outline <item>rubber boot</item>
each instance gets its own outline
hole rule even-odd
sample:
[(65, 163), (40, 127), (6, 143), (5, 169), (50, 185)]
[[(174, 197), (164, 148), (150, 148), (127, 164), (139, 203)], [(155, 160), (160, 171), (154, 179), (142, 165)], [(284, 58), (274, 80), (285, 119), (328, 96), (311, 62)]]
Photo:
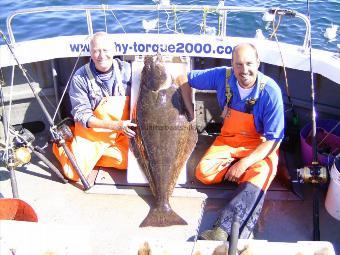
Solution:
[(214, 227), (213, 229), (209, 230), (205, 230), (199, 237), (200, 240), (210, 240), (223, 241), (227, 241), (227, 240), (229, 236), (227, 232), (225, 231), (220, 227)]

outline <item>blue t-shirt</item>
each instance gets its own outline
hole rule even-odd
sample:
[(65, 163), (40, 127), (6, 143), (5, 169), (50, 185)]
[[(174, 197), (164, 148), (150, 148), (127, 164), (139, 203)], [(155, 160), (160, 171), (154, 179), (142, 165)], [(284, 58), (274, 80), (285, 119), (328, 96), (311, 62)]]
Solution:
[[(253, 113), (257, 132), (263, 135), (268, 140), (282, 140), (284, 136), (284, 110), (281, 90), (275, 81), (269, 77), (259, 72), (255, 86), (251, 93), (245, 98), (241, 100), (237, 85), (237, 80), (232, 70), (229, 80), (229, 84), (232, 93), (232, 97), (230, 107), (235, 110), (243, 112), (246, 112), (246, 100), (252, 98), (257, 100), (253, 108)], [(216, 68), (201, 70), (195, 70), (188, 73), (188, 80), (191, 87), (201, 90), (215, 90), (217, 94), (217, 98), (221, 111), (226, 103), (226, 67), (218, 67)], [(264, 82), (265, 84), (263, 90), (260, 90), (260, 84)]]

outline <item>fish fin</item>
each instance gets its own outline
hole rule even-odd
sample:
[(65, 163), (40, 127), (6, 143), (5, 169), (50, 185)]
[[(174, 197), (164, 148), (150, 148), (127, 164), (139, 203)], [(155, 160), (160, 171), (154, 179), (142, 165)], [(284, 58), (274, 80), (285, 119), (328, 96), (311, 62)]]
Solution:
[(140, 227), (145, 227), (149, 226), (162, 227), (176, 225), (187, 225), (187, 222), (183, 219), (176, 213), (170, 208), (169, 210), (169, 208), (165, 210), (162, 208), (151, 208), (147, 216), (140, 225)]

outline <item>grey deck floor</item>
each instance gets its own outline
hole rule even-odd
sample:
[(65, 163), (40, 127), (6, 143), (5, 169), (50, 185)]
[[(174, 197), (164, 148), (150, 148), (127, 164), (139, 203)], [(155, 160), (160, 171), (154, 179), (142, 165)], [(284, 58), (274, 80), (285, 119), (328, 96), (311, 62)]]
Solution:
[[(17, 239), (16, 245), (20, 240), (21, 249), (27, 249), (22, 253), (18, 249), (17, 254), (37, 254), (26, 252), (33, 247), (55, 246), (62, 245), (63, 249), (59, 254), (137, 254), (136, 250), (145, 240), (156, 246), (161, 244), (171, 246), (174, 250), (181, 248), (182, 253), (166, 253), (169, 254), (190, 254), (194, 245), (204, 254), (211, 254), (211, 250), (205, 253), (201, 251), (208, 247), (210, 242), (201, 241), (195, 244), (194, 241), (197, 233), (209, 228), (224, 205), (224, 198), (232, 190), (232, 186), (222, 186), (211, 188), (204, 188), (196, 184), (192, 187), (177, 187), (170, 202), (174, 210), (187, 221), (189, 225), (158, 228), (148, 227), (140, 229), (139, 225), (148, 213), (152, 198), (147, 186), (128, 186), (124, 184), (126, 178), (124, 173), (100, 171), (95, 181), (96, 185), (87, 192), (83, 192), (79, 183), (61, 184), (43, 163), (33, 157), (32, 163), (17, 169), (16, 174), (19, 192), (19, 198), (30, 204), (38, 214), (40, 230), (36, 234), (34, 230), (28, 233), (19, 228), (22, 234), (6, 232), (10, 229), (15, 232), (16, 228), (9, 223), (2, 222), (0, 228), (1, 237), (12, 236)], [(311, 241), (313, 232), (312, 217), (312, 194), (310, 185), (303, 186), (304, 199), (299, 198), (286, 188), (275, 182), (268, 193), (261, 216), (254, 234), (256, 240), (264, 240), (283, 245), (294, 244), (299, 241)], [(321, 240), (332, 243), (337, 254), (340, 254), (340, 222), (331, 217), (324, 208), (325, 189), (320, 191), (320, 224)], [(5, 198), (12, 197), (8, 171), (2, 166), (0, 172), (0, 196)], [(282, 251), (275, 254), (286, 254)], [(51, 241), (47, 236), (55, 238)], [(267, 243), (262, 247), (269, 247)]]

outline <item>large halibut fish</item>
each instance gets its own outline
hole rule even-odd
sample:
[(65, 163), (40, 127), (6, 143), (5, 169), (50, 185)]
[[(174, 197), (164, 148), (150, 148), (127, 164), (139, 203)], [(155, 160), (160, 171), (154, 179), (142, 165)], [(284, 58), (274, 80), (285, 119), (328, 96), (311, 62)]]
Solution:
[(155, 202), (151, 207), (149, 213), (140, 226), (159, 226), (182, 225), (188, 224), (184, 220), (173, 211), (169, 203), (169, 199), (175, 186), (181, 170), (195, 147), (197, 140), (197, 133), (193, 122), (188, 122), (187, 113), (179, 88), (175, 85), (162, 60), (160, 55), (155, 56), (146, 56), (144, 59), (144, 66), (141, 75), (141, 80), (139, 93), (133, 114), (133, 122), (137, 123), (136, 135), (134, 139), (131, 139), (131, 148), (149, 183)]

